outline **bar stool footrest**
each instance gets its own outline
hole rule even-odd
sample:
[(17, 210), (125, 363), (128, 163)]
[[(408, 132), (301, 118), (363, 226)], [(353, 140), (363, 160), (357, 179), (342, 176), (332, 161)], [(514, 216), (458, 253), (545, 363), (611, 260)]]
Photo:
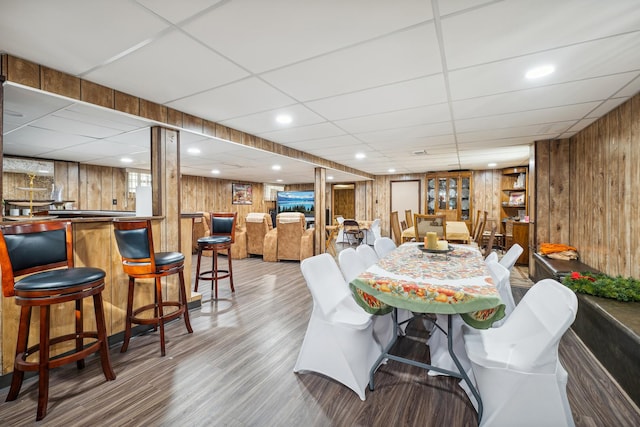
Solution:
[[(100, 350), (101, 343), (98, 339), (98, 333), (94, 331), (79, 334), (69, 334), (62, 336), (56, 337), (50, 340), (50, 347), (56, 344), (67, 341), (74, 341), (78, 338), (90, 338), (98, 340), (86, 346), (80, 351), (75, 351), (71, 354), (52, 356), (47, 364), (49, 368), (55, 368), (63, 365), (81, 360), (94, 353)], [(25, 359), (40, 350), (40, 343), (28, 348), (26, 352), (17, 354), (15, 362), (20, 371), (39, 371), (39, 362), (29, 362)]]

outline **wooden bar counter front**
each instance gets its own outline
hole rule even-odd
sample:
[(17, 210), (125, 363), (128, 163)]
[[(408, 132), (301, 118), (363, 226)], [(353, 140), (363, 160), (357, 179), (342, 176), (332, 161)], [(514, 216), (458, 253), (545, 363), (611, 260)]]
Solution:
[[(102, 293), (107, 333), (111, 340), (120, 341), (125, 327), (128, 278), (123, 271), (120, 256), (114, 236), (112, 217), (72, 218), (75, 255), (75, 267), (86, 266), (100, 268), (106, 272), (105, 289)], [(20, 310), (13, 297), (5, 298), (0, 293), (1, 303), (0, 311), (1, 315), (0, 322), (1, 331), (0, 340), (1, 376), (12, 373), (14, 360)], [(179, 250), (185, 255), (184, 277), (187, 285), (187, 300), (191, 302), (199, 299), (199, 295), (191, 293), (191, 252), (192, 218), (186, 215), (181, 218), (181, 241)], [(73, 321), (74, 303), (68, 302), (51, 312), (51, 337), (71, 333), (75, 330)], [(154, 302), (153, 279), (137, 280), (134, 307)], [(163, 294), (169, 299), (178, 300), (178, 277), (169, 277), (164, 284)], [(85, 299), (85, 329), (95, 328), (95, 321), (91, 299)], [(161, 224), (163, 217), (152, 217), (154, 242), (158, 248), (162, 247)], [(39, 330), (39, 321), (32, 322), (29, 339), (29, 343), (37, 341)], [(72, 349), (73, 343), (66, 343), (66, 346), (60, 345), (52, 351), (52, 355), (63, 353)]]

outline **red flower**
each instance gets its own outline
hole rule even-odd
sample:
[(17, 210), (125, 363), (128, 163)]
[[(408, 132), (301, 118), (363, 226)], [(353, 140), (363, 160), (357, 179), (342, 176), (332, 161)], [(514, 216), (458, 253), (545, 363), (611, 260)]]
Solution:
[(572, 279), (576, 280), (581, 278), (581, 276), (579, 272), (572, 272), (571, 275), (571, 279)]

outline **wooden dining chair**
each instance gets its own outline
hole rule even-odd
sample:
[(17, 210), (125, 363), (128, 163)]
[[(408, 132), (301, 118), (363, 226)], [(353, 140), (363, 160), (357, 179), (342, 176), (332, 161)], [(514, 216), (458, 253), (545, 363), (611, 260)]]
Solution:
[(407, 228), (412, 227), (414, 226), (412, 210), (410, 209), (406, 210), (405, 211), (405, 219), (407, 227)]
[(402, 233), (399, 220), (398, 213), (397, 211), (392, 211), (390, 215), (390, 220), (394, 243), (398, 246), (402, 243)]
[(481, 219), (478, 224), (478, 226), (475, 233), (472, 237), (473, 241), (476, 245), (481, 246), (482, 242), (482, 238), (486, 225), (488, 212), (486, 211), (485, 210)]
[(478, 208), (475, 220), (473, 224), (473, 228), (471, 232), (471, 235), (472, 239), (475, 238), (476, 234), (477, 234), (477, 230), (480, 225), (482, 211), (479, 209)]
[(424, 240), (427, 232), (436, 232), (439, 239), (446, 240), (446, 215), (436, 215), (414, 214), (414, 230), (416, 241), (420, 242)]

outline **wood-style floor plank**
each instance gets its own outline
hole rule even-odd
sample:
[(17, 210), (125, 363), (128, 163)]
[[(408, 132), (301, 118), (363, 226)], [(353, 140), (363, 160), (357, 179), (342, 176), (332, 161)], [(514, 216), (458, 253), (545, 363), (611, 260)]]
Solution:
[[(194, 334), (188, 334), (181, 319), (167, 326), (167, 355), (161, 358), (158, 333), (152, 333), (133, 338), (126, 354), (119, 353), (120, 344), (112, 345), (111, 356), (117, 380), (106, 382), (95, 357), (88, 358), (87, 368), (79, 372), (72, 364), (51, 371), (49, 413), (43, 421), (36, 423), (37, 378), (26, 380), (17, 402), (4, 402), (9, 388), (0, 390), (0, 426), (79, 426), (423, 426), (427, 425), (470, 426), (478, 423), (475, 411), (454, 378), (430, 377), (421, 369), (391, 361), (376, 372), (376, 390), (367, 392), (367, 400), (362, 402), (355, 393), (335, 381), (316, 374), (294, 374), (293, 369), (309, 318), (312, 302), (297, 262), (264, 263), (259, 257), (234, 261), (235, 295), (231, 295), (226, 280), (220, 286), (221, 301), (204, 301), (202, 307), (190, 313)], [(640, 412), (625, 396), (573, 333), (569, 331), (561, 343), (561, 357), (569, 375), (569, 398), (577, 426), (640, 426)], [(427, 332), (419, 321), (408, 327), (408, 336), (398, 340), (394, 353), (428, 361)], [(517, 298), (532, 284), (516, 270), (513, 283), (520, 286)], [(199, 285), (205, 300), (210, 300), (209, 283)]]

